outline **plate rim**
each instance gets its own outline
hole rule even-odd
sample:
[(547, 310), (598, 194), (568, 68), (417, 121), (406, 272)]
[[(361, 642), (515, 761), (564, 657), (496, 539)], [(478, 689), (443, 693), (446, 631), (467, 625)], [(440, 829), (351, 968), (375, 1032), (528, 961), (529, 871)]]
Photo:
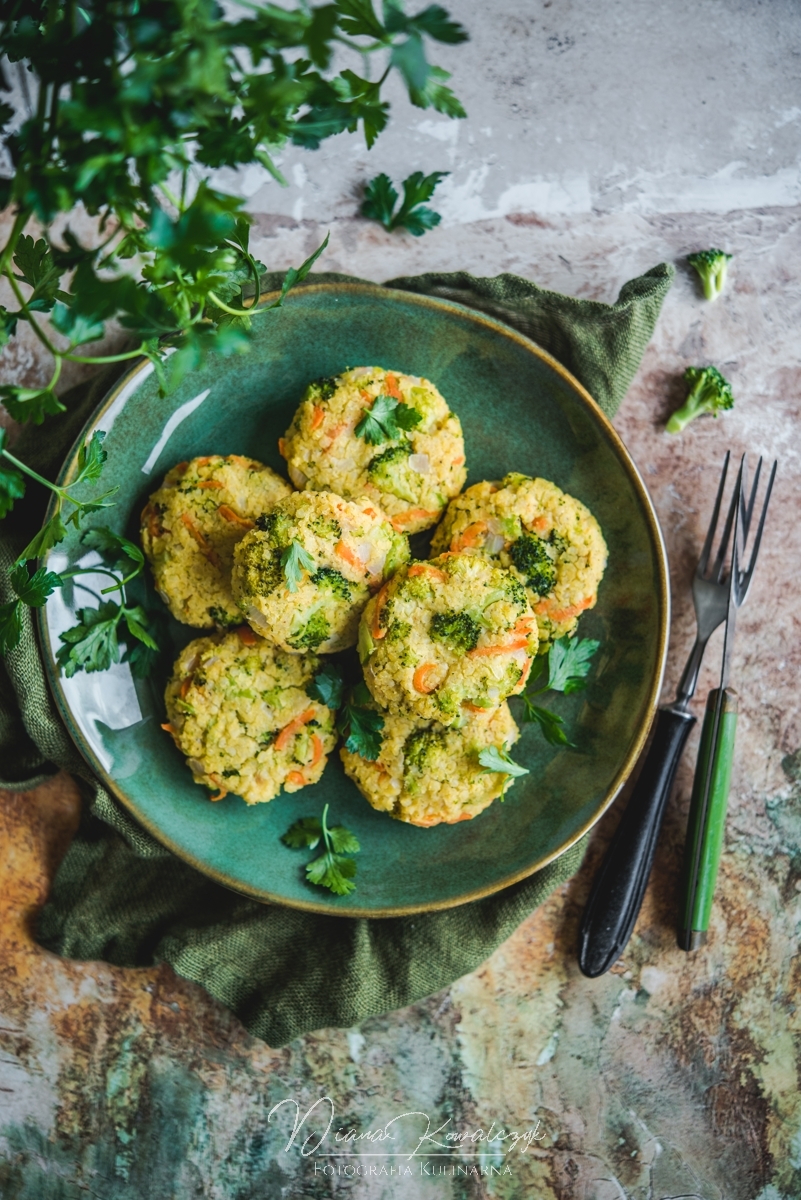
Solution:
[[(357, 908), (287, 898), (264, 889), (254, 888), (214, 869), (172, 841), (141, 814), (101, 764), (73, 718), (62, 687), (60, 672), (52, 651), (47, 618), (47, 604), (36, 610), (37, 631), (49, 688), (68, 731), (82, 757), (98, 779), (136, 821), (162, 845), (206, 877), (236, 893), (258, 901), (322, 915), (347, 918), (384, 919), (445, 910), (486, 898), (527, 879), (566, 853), (596, 825), (618, 797), (642, 753), (655, 716), (666, 670), (671, 608), (668, 558), (663, 534), (649, 491), (623, 440), (591, 394), (565, 366), (535, 342), (506, 323), (479, 310), (442, 297), (362, 281), (346, 282), (305, 282), (297, 290), (307, 292), (364, 294), (377, 300), (394, 299), (460, 315), (515, 341), (550, 367), (569, 386), (596, 419), (611, 442), (639, 498), (656, 551), (657, 565), (657, 599), (660, 616), (658, 631), (657, 664), (639, 731), (596, 812), (586, 823), (555, 850), (542, 856), (529, 866), (482, 888), (432, 903), (410, 904), (377, 909)], [(152, 373), (152, 363), (144, 357), (127, 369), (110, 387), (93, 410), (64, 459), (56, 481), (61, 487), (68, 484), (76, 469), (78, 452), (88, 434), (126, 389), (136, 390), (141, 372)], [(279, 297), (279, 289), (260, 294), (260, 302)], [(52, 494), (44, 520), (49, 520), (56, 500)], [(39, 562), (45, 566), (52, 549)]]

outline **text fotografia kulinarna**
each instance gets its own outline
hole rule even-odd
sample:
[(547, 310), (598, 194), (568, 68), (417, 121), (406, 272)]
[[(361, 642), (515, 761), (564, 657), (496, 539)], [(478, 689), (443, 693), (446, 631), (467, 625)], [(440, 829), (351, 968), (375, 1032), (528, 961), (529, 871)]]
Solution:
[[(268, 1122), (272, 1122), (286, 1105), (293, 1119), (284, 1151), (289, 1152), (294, 1146), (304, 1158), (321, 1153), (328, 1159), (343, 1158), (387, 1158), (462, 1159), (474, 1157), (480, 1160), (477, 1170), (486, 1175), (494, 1165), (494, 1173), (500, 1173), (499, 1161), (512, 1152), (525, 1153), (534, 1143), (544, 1140), (545, 1132), (540, 1132), (541, 1122), (536, 1120), (533, 1127), (522, 1130), (509, 1129), (493, 1120), (489, 1128), (455, 1129), (449, 1116), (436, 1129), (428, 1113), (418, 1110), (403, 1112), (377, 1127), (364, 1130), (351, 1126), (341, 1127), (332, 1134), (335, 1117), (334, 1104), (330, 1097), (321, 1097), (303, 1112), (300, 1103), (293, 1098), (287, 1098), (275, 1104), (268, 1115)], [(455, 1173), (455, 1164), (429, 1163), (431, 1174)], [(449, 1167), (445, 1173), (438, 1166)], [(396, 1165), (394, 1174), (401, 1174)]]

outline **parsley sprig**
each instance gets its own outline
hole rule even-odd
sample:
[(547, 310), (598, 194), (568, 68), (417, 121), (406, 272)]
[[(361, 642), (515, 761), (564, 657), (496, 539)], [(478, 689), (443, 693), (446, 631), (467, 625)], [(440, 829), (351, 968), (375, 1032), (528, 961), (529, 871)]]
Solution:
[(381, 752), (384, 718), (370, 706), (372, 698), (366, 685), (362, 681), (352, 688), (348, 702), (344, 704), (337, 718), (337, 730), (345, 739), (345, 748), (369, 761), (375, 761)]
[(287, 847), (316, 849), (322, 840), (324, 849), (322, 854), (306, 865), (306, 876), (310, 883), (326, 888), (337, 895), (348, 895), (357, 889), (353, 881), (357, 871), (357, 863), (349, 856), (359, 852), (361, 846), (354, 834), (344, 826), (328, 827), (327, 820), (329, 805), (325, 804), (321, 819), (314, 817), (300, 819), (293, 824), (281, 839)]
[(366, 186), (361, 211), (363, 216), (377, 221), (390, 231), (401, 228), (418, 237), (439, 224), (441, 219), (440, 214), (424, 205), (430, 199), (441, 180), (447, 176), (449, 172), (434, 172), (426, 177), (419, 170), (403, 180), (404, 197), (400, 207), (396, 209), (399, 196), (389, 177), (383, 173), (370, 180)]
[(380, 394), (362, 419), (355, 426), (354, 433), (370, 444), (374, 445), (404, 437), (406, 432), (416, 427), (423, 420), (420, 412), (411, 406), (387, 395)]
[(293, 540), (287, 548), (281, 554), (281, 565), (287, 584), (288, 592), (296, 593), (302, 580), (304, 571), (308, 572), (312, 570), (315, 564), (313, 557), (297, 540)]
[(309, 696), (314, 699), (334, 710), (338, 709), (342, 702), (343, 689), (344, 685), (342, 675), (336, 665), (326, 661), (319, 669), (307, 689)]
[(521, 697), (524, 707), (523, 722), (537, 722), (548, 744), (573, 747), (564, 728), (564, 719), (549, 709), (534, 703), (534, 698), (548, 691), (555, 691), (568, 694), (585, 689), (593, 658), (601, 643), (594, 639), (563, 639), (553, 642), (547, 656), (548, 680), (545, 686), (532, 691), (530, 685), (543, 673), (544, 661), (539, 659), (539, 670), (531, 676), (529, 686)]
[(484, 748), (479, 752), (478, 761), (484, 769), (484, 773), (499, 773), (505, 776), (503, 787), (500, 798), (503, 801), (510, 779), (520, 777), (529, 773), (529, 769), (515, 762), (511, 757), (508, 746), (504, 745), (500, 748), (493, 746)]

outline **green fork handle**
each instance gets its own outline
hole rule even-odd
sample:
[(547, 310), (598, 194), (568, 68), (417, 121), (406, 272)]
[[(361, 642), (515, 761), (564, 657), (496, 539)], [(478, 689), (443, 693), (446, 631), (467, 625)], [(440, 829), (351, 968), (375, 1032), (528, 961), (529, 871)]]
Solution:
[(723, 694), (719, 733), (715, 753), (706, 812), (703, 811), (704, 790), (708, 772), (718, 688), (711, 691), (707, 702), (693, 787), (685, 848), (678, 941), (680, 947), (688, 952), (705, 944), (723, 841), (734, 749), (738, 707), (737, 694), (727, 687)]

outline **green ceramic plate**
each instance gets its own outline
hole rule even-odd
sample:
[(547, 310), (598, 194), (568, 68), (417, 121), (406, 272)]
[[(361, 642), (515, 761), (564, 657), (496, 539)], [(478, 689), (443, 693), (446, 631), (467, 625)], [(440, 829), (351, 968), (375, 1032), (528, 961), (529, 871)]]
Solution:
[[(581, 633), (603, 640), (587, 691), (552, 701), (569, 725), (577, 749), (555, 749), (527, 725), (514, 756), (531, 770), (509, 790), (507, 797), (470, 822), (423, 831), (374, 812), (345, 776), (335, 754), (318, 785), (252, 808), (234, 795), (212, 805), (159, 725), (164, 720), (163, 687), (176, 653), (196, 632), (169, 620), (158, 671), (145, 681), (135, 681), (124, 663), (105, 673), (61, 678), (53, 661), (61, 632), (75, 622), (74, 609), (94, 601), (77, 588), (56, 591), (40, 615), (52, 688), (76, 743), (92, 767), (144, 827), (181, 857), (220, 882), (264, 901), (350, 916), (387, 916), (446, 907), (484, 896), (527, 876), (563, 852), (596, 822), (620, 789), (641, 750), (657, 701), (665, 659), (668, 602), (666, 558), (656, 518), (644, 485), (614, 430), (583, 388), (556, 361), (509, 327), (454, 304), (368, 285), (313, 285), (293, 293), (283, 312), (262, 318), (250, 355), (214, 362), (166, 399), (160, 399), (150, 363), (137, 366), (106, 397), (63, 466), (62, 482), (74, 476), (77, 447), (93, 429), (105, 429), (108, 458), (102, 482), (119, 486), (118, 505), (110, 511), (110, 523), (135, 538), (139, 511), (169, 466), (199, 454), (247, 453), (284, 472), (276, 446), (309, 379), (336, 374), (348, 366), (378, 364), (432, 379), (462, 419), (470, 483), (514, 471), (546, 477), (586, 503), (600, 521), (609, 547), (609, 563), (596, 608), (582, 618)], [(303, 869), (309, 854), (284, 847), (279, 838), (296, 818), (320, 813), (327, 800), (334, 820), (354, 830), (361, 844), (356, 893), (341, 899), (306, 883)], [(49, 558), (54, 570), (90, 558), (73, 533)], [(148, 603), (162, 607), (152, 591)]]

